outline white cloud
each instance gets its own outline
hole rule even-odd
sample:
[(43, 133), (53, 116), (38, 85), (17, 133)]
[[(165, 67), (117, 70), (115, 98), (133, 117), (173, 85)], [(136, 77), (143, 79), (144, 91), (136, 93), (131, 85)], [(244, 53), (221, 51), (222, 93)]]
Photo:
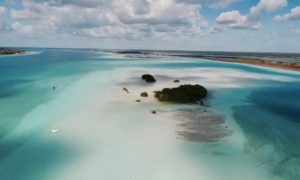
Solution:
[(250, 12), (251, 16), (259, 16), (264, 13), (268, 13), (276, 10), (287, 5), (288, 3), (288, 1), (286, 0), (260, 0), (260, 2), (255, 6), (250, 9)]
[(0, 14), (2, 15), (6, 10), (6, 8), (1, 6), (0, 7)]
[(274, 18), (275, 21), (281, 21), (296, 20), (300, 20), (300, 6), (298, 6), (292, 9), (291, 10), (289, 13), (283, 15), (279, 15), (275, 17)]
[(5, 26), (4, 14), (6, 10), (6, 8), (1, 6), (0, 7), (0, 30), (3, 30), (4, 29), (6, 25)]
[(11, 16), (15, 19), (22, 20), (22, 19), (26, 20), (39, 19), (43, 18), (42, 13), (47, 13), (48, 3), (41, 3), (37, 4), (33, 2), (29, 1), (24, 1), (23, 4), (24, 9), (22, 10), (17, 10), (11, 9)]
[(216, 19), (216, 24), (211, 30), (212, 33), (221, 32), (225, 29), (227, 28), (236, 29), (243, 29), (256, 30), (260, 29), (261, 26), (260, 17), (262, 14), (271, 12), (276, 10), (287, 5), (287, 0), (260, 0), (258, 4), (255, 6), (251, 7), (250, 12), (249, 14), (245, 15), (241, 15), (239, 11), (235, 10), (221, 13)]
[(251, 29), (255, 30), (259, 29), (261, 25), (259, 21), (253, 20), (247, 16), (242, 16), (239, 11), (228, 11), (230, 12), (225, 12), (220, 14), (216, 19), (217, 24), (223, 26), (235, 29)]
[(32, 34), (34, 31), (34, 27), (31, 25), (27, 25), (21, 24), (17, 22), (13, 24), (12, 25), (12, 29), (13, 29), (21, 33), (28, 34)]
[(233, 4), (242, 1), (240, 0), (177, 0), (178, 2), (187, 3), (196, 4), (207, 5), (214, 8), (223, 8), (229, 6)]
[(220, 24), (242, 24), (246, 22), (247, 21), (247, 17), (245, 16), (241, 16), (240, 12), (238, 11), (231, 11), (227, 12), (224, 12), (219, 15), (216, 19), (216, 22)]
[[(82, 7), (91, 7), (104, 6), (110, 4), (110, 2), (113, 0), (24, 0), (22, 1), (41, 2), (48, 2), (54, 5), (58, 5), (56, 6), (63, 5), (72, 5)], [(243, 0), (175, 0), (176, 3), (190, 4), (205, 5), (216, 8), (222, 8), (233, 4), (239, 2)], [(138, 4), (144, 4), (148, 2), (151, 3), (151, 1), (156, 1), (154, 0), (138, 0), (134, 2)], [(126, 3), (129, 3), (133, 1), (128, 0), (130, 1), (126, 1)], [(163, 3), (166, 0), (161, 0), (159, 1)], [(119, 1), (120, 5), (122, 2), (123, 1)], [(122, 4), (125, 5), (127, 4)]]
[(120, 0), (116, 1), (113, 1), (112, 6), (113, 10), (121, 22), (128, 24), (146, 24), (153, 25), (162, 24), (177, 25), (179, 26), (193, 23), (197, 23), (197, 20), (201, 20), (199, 13), (200, 6), (196, 5), (191, 5), (176, 3), (172, 0), (163, 0), (165, 1), (157, 0), (150, 1), (144, 0), (145, 1), (137, 0)]
[[(50, 1), (38, 0), (23, 0), (23, 9), (19, 10), (11, 9), (11, 15), (15, 22), (14, 29), (24, 33), (31, 33), (42, 30), (46, 32), (48, 27), (51, 32), (55, 30), (59, 33), (67, 33), (85, 36), (104, 38), (139, 38), (172, 36), (180, 32), (182, 37), (188, 37), (192, 35), (200, 35), (203, 29), (207, 27), (207, 23), (200, 14), (201, 7), (199, 4), (181, 3), (174, 0), (111, 0), (104, 0), (100, 1), (92, 0), (85, 1), (81, 0), (54, 0)], [(25, 31), (21, 30), (24, 25)]]
[(66, 4), (70, 4), (82, 7), (92, 7), (104, 5), (104, 4), (109, 2), (109, 0), (56, 0), (56, 3), (61, 5)]

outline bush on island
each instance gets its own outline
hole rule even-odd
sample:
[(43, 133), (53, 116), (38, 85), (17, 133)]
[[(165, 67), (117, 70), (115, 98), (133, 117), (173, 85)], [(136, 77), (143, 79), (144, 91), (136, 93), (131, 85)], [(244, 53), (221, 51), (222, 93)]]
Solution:
[(159, 91), (155, 91), (155, 96), (159, 101), (166, 102), (185, 103), (195, 103), (200, 101), (207, 96), (208, 92), (207, 91), (203, 86), (199, 85), (181, 85), (181, 86), (174, 88), (164, 88), (163, 90)]

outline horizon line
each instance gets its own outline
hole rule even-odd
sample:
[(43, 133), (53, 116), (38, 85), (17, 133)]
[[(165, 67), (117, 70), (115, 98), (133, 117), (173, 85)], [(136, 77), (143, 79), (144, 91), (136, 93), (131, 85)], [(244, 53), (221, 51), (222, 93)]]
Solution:
[(80, 48), (76, 47), (43, 47), (27, 46), (29, 47), (21, 46), (0, 46), (0, 48), (22, 48), (45, 49), (61, 49), (86, 50), (90, 50), (117, 51), (164, 51), (183, 52), (211, 52), (230, 53), (253, 53), (272, 54), (300, 54), (299, 52), (281, 52), (263, 51), (240, 51), (214, 50), (192, 50), (174, 49), (155, 49), (135, 48), (137, 49), (129, 48), (100, 48), (84, 47)]

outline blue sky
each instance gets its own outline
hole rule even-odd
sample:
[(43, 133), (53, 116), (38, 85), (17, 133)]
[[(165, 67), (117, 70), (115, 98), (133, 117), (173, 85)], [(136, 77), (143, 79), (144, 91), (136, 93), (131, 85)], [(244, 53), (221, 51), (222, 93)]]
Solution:
[(127, 49), (165, 49), (184, 50), (239, 51), (280, 52), (300, 52), (300, 0), (294, 0), (47, 0), (0, 0), (0, 46), (37, 47), (59, 47), (82, 48)]

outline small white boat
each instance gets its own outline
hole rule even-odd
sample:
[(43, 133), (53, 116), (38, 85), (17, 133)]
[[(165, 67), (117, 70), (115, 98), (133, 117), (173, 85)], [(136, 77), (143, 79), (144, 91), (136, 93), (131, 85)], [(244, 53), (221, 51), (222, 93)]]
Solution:
[(59, 133), (61, 131), (58, 129), (52, 129), (51, 128), (50, 133)]

